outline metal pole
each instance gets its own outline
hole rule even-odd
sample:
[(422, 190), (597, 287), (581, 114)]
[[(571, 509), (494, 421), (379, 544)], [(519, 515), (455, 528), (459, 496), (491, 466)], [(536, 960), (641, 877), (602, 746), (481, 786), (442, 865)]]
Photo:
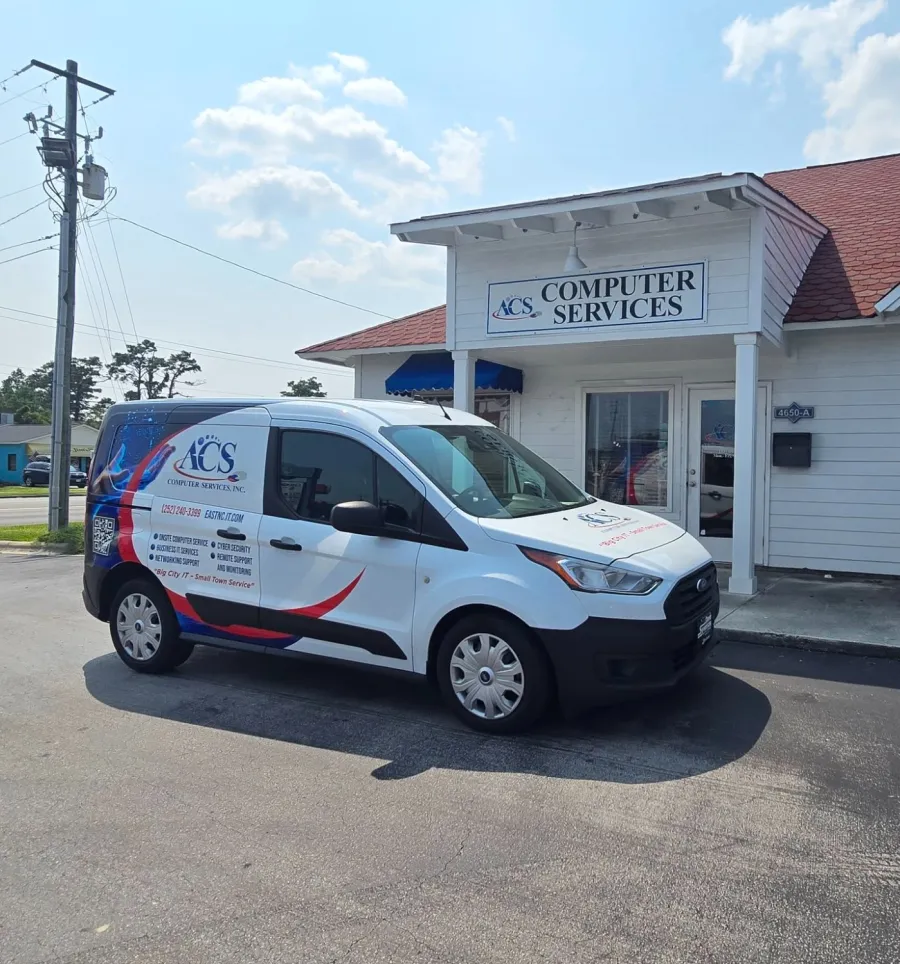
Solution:
[(66, 67), (66, 97), (65, 136), (71, 152), (71, 165), (64, 170), (64, 211), (60, 226), (59, 295), (52, 387), (51, 438), (51, 466), (49, 510), (49, 530), (54, 531), (67, 526), (69, 519), (69, 481), (71, 444), (70, 401), (70, 388), (74, 322), (77, 216), (77, 147), (78, 63), (68, 59)]

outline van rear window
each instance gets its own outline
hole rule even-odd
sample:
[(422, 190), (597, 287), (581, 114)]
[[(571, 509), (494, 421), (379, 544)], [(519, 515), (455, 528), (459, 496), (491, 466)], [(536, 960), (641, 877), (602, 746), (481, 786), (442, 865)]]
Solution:
[(110, 435), (110, 443), (98, 447), (91, 470), (90, 493), (97, 496), (116, 497), (128, 487), (135, 469), (166, 436), (167, 428), (164, 423), (148, 422), (145, 415), (140, 421), (136, 420), (119, 424)]

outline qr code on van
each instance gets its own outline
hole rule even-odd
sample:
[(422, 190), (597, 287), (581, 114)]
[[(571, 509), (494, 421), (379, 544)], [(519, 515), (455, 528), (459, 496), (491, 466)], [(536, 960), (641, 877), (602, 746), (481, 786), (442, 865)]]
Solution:
[(98, 555), (107, 556), (110, 552), (115, 533), (115, 519), (107, 516), (97, 516), (93, 519), (92, 534), (92, 542), (93, 552)]

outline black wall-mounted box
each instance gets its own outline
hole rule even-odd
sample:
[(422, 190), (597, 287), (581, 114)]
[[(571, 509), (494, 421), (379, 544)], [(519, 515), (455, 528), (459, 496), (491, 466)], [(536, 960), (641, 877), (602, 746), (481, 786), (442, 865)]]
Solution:
[(811, 433), (789, 432), (773, 433), (772, 452), (772, 465), (779, 467), (789, 467), (806, 468), (811, 466)]

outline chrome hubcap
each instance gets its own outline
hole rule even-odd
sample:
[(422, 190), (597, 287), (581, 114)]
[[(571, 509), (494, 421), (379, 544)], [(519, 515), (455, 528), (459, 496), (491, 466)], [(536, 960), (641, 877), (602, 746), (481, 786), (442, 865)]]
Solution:
[(503, 640), (493, 634), (481, 633), (468, 636), (457, 644), (451, 657), (450, 664), (451, 681), (455, 694), (465, 708), (474, 715), (486, 719), (499, 719), (512, 713), (521, 701), (524, 691), (524, 670), (514, 650)]
[(141, 593), (133, 593), (124, 598), (119, 607), (116, 618), (117, 629), (120, 642), (126, 653), (135, 660), (146, 661), (153, 657), (158, 650), (162, 636), (162, 628), (159, 613), (153, 601)]

